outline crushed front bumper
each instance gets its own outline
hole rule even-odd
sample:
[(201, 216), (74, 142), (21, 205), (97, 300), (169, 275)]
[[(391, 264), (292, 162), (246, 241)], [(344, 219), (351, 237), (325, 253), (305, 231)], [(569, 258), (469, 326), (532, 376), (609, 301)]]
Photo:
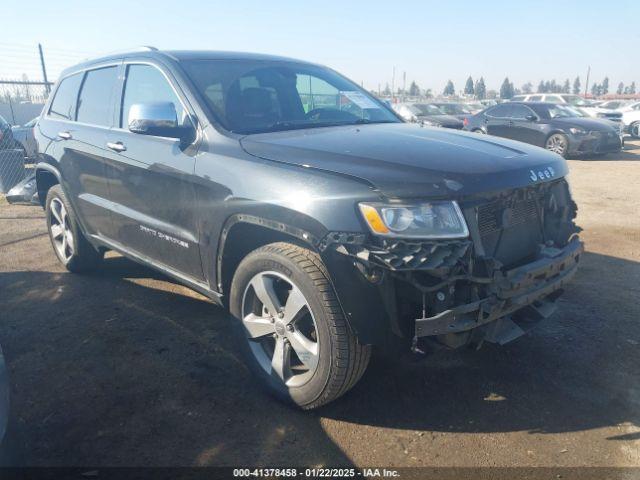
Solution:
[(562, 288), (575, 274), (580, 256), (583, 251), (583, 243), (575, 237), (564, 249), (549, 248), (542, 251), (539, 259), (527, 264), (505, 272), (497, 271), (490, 281), (491, 295), (483, 299), (446, 310), (432, 316), (416, 319), (415, 324), (415, 337), (442, 335), (462, 332), (476, 328), (511, 314), (529, 305), (543, 319), (553, 313), (553, 305), (547, 299), (559, 294)]

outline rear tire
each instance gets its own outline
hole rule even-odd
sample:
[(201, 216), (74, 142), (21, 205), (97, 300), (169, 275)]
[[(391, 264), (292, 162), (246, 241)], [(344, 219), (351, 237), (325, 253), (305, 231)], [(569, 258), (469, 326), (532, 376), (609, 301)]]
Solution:
[(61, 263), (71, 272), (78, 273), (94, 269), (101, 261), (103, 257), (103, 252), (98, 251), (87, 241), (78, 224), (77, 219), (67, 198), (61, 187), (58, 183), (49, 189), (46, 199), (46, 212), (48, 233), (55, 253)]
[(345, 319), (323, 263), (317, 254), (305, 248), (284, 242), (264, 246), (252, 252), (244, 258), (236, 270), (230, 289), (230, 311), (237, 319), (239, 340), (248, 366), (266, 388), (280, 399), (293, 403), (303, 409), (313, 409), (335, 400), (354, 386), (364, 373), (370, 358), (370, 346), (360, 345)]
[(630, 125), (629, 130), (631, 136), (635, 139), (640, 139), (640, 122), (635, 122)]

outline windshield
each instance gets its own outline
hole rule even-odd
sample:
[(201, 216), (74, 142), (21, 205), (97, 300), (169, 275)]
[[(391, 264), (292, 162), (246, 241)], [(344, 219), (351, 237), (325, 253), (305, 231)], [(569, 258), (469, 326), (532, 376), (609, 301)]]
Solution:
[(246, 134), (307, 128), (368, 123), (400, 123), (398, 117), (390, 111), (388, 107), (350, 81), (329, 69), (318, 66), (286, 61), (238, 60), (193, 60), (183, 62), (185, 69), (202, 95), (215, 119), (226, 129), (235, 133)]
[(581, 97), (577, 95), (562, 95), (562, 98), (569, 104), (575, 106), (587, 106), (591, 105), (591, 103)]
[(566, 118), (583, 117), (584, 115), (578, 111), (570, 107), (559, 105), (555, 105), (548, 108), (548, 112), (549, 118)]
[(414, 106), (418, 111), (419, 115), (443, 115), (443, 112), (437, 107), (433, 105), (427, 104), (414, 104)]

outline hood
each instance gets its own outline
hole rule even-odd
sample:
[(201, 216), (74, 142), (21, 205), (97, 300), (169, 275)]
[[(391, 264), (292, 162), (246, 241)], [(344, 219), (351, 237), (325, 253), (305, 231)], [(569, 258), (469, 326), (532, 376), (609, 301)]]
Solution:
[(604, 131), (608, 132), (614, 129), (611, 125), (610, 121), (602, 121), (605, 119), (596, 119), (576, 117), (570, 118), (557, 118), (552, 120), (551, 123), (556, 126), (566, 129), (574, 127), (583, 129), (587, 131)]
[(389, 198), (428, 197), (455, 197), (477, 193), (528, 186), (534, 183), (550, 181), (568, 174), (567, 164), (563, 158), (546, 150), (521, 143), (473, 133), (401, 123), (320, 128), (250, 135), (241, 139), (241, 145), (247, 153), (264, 159), (337, 173), (366, 182)]
[(444, 114), (442, 115), (419, 115), (416, 117), (420, 120), (430, 121), (438, 123), (442, 125), (451, 126), (457, 126), (461, 128), (463, 124), (461, 120), (453, 116)]

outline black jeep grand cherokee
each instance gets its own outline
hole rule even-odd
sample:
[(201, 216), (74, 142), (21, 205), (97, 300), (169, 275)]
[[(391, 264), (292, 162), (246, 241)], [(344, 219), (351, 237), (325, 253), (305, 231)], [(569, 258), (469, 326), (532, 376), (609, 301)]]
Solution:
[(226, 306), (237, 320), (249, 366), (272, 391), (304, 408), (318, 407), (345, 393), (363, 375), (373, 345), (394, 353), (423, 351), (432, 346), (455, 347), (485, 341), (505, 343), (553, 312), (553, 303), (575, 271), (582, 249), (574, 222), (576, 211), (566, 180), (567, 165), (560, 155), (512, 141), (404, 123), (384, 104), (333, 70), (313, 64), (270, 56), (213, 52), (164, 52), (148, 49), (86, 62), (64, 72), (38, 124), (37, 183), (55, 253), (68, 270), (77, 272), (97, 266), (108, 249), (157, 269)]

